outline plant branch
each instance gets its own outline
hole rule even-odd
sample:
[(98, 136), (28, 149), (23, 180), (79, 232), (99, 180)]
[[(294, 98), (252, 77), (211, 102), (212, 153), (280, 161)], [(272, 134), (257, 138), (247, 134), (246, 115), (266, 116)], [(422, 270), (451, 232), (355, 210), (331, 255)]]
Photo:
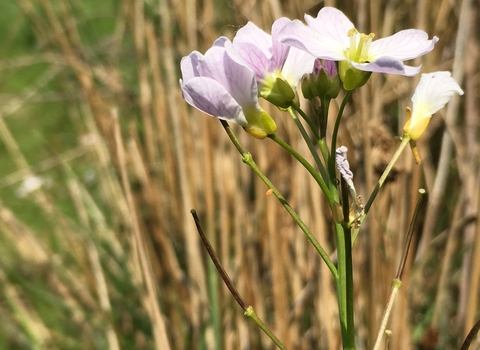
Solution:
[(269, 188), (285, 209), (292, 217), (299, 227), (304, 233), (313, 246), (324, 261), (334, 277), (336, 278), (338, 273), (335, 266), (328, 255), (319, 243), (315, 237), (286, 200), (280, 193), (273, 184), (263, 173), (254, 161), (252, 155), (244, 149), (226, 121), (220, 120), (221, 123), (232, 142), (242, 156), (242, 161), (251, 167), (251, 168)]
[(248, 306), (242, 298), (239, 293), (236, 289), (227, 273), (221, 264), (214, 249), (213, 248), (205, 235), (201, 226), (196, 210), (192, 209), (191, 211), (197, 230), (206, 249), (209, 255), (221, 277), (227, 287), (234, 298), (243, 310), (245, 315), (251, 318), (265, 333), (277, 346), (280, 350), (286, 350), (286, 348), (281, 342), (273, 333), (263, 322), (262, 320), (257, 317), (252, 306)]

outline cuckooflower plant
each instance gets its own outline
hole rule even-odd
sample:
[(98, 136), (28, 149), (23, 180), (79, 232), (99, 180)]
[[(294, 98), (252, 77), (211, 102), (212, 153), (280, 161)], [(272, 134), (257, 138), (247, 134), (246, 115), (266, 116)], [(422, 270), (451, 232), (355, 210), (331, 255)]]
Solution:
[(441, 71), (422, 75), (414, 94), (411, 99), (412, 103), (412, 111), (407, 107), (407, 121), (404, 126), (403, 131), (410, 139), (415, 141), (423, 134), (427, 127), (433, 114), (445, 106), (454, 94), (463, 95), (463, 91), (451, 76), (451, 73), (446, 71)]
[[(228, 123), (222, 122), (223, 127), (243, 160), (269, 189), (266, 194), (273, 194), (293, 219), (323, 260), (334, 278), (338, 305), (338, 315), (343, 349), (354, 350), (357, 342), (355, 324), (353, 246), (362, 225), (375, 199), (406, 146), (410, 144), (416, 163), (421, 161), (415, 142), (425, 131), (433, 114), (445, 105), (455, 93), (461, 95), (464, 93), (448, 71), (423, 74), (412, 98), (413, 108), (407, 110), (407, 121), (404, 126), (401, 141), (364, 205), (361, 196), (356, 192), (345, 146), (336, 147), (345, 107), (355, 88), (365, 84), (373, 72), (412, 76), (420, 72), (420, 67), (405, 66), (403, 62), (423, 55), (433, 50), (438, 38), (429, 39), (424, 31), (412, 29), (401, 31), (389, 37), (374, 41), (374, 34), (359, 33), (347, 17), (338, 9), (327, 7), (320, 10), (316, 18), (305, 15), (307, 25), (281, 17), (272, 25), (271, 36), (250, 22), (238, 31), (233, 41), (220, 37), (204, 55), (195, 51), (181, 60), (182, 78), (180, 82), (184, 99), (192, 106), (214, 117), (239, 124), (250, 134), (261, 139), (267, 137), (288, 152), (307, 170), (324, 194), (333, 219), (332, 228), (335, 234), (336, 263), (332, 259), (281, 193), (254, 160), (252, 154), (243, 147)], [(310, 152), (311, 162), (277, 134), (275, 121), (259, 106), (259, 96), (288, 112)], [(200, 234), (223, 280), (247, 316), (252, 318), (280, 349), (287, 349), (245, 303), (233, 285), (200, 228)], [(313, 114), (306, 114), (297, 100), (296, 88), (303, 76), (302, 91), (305, 98), (309, 100)], [(335, 108), (337, 116), (333, 124), (328, 122), (331, 100), (337, 98), (341, 89), (340, 80), (346, 92), (342, 95), (342, 102)], [(401, 282), (401, 277), (408, 252), (405, 248), (391, 294), (392, 303)], [(381, 323), (386, 325), (392, 304), (390, 300)], [(378, 349), (384, 332), (381, 327), (373, 349)], [(419, 200), (410, 226), (413, 228), (420, 205)], [(409, 230), (409, 242), (413, 231)], [(218, 328), (218, 344), (221, 344)], [(198, 218), (194, 218), (198, 227)]]
[(325, 7), (320, 10), (316, 18), (305, 15), (306, 26), (298, 19), (285, 26), (279, 34), (280, 41), (308, 52), (318, 58), (341, 62), (339, 68), (340, 77), (345, 84), (345, 78), (353, 80), (344, 87), (349, 90), (354, 87), (363, 85), (368, 79), (369, 74), (354, 74), (353, 68), (365, 72), (376, 72), (409, 76), (419, 74), (420, 67), (405, 66), (403, 62), (423, 55), (431, 51), (438, 40), (437, 36), (428, 41), (428, 34), (423, 31), (414, 29), (403, 30), (389, 37), (373, 41), (374, 34), (359, 33), (350, 20), (339, 10), (329, 7)]
[(254, 71), (248, 67), (240, 64), (233, 60), (227, 53), (225, 47), (226, 43), (231, 43), (227, 37), (220, 37), (204, 55), (194, 51), (188, 56), (182, 58), (181, 63), (182, 78), (180, 82), (183, 97), (187, 103), (201, 111), (214, 117), (241, 125), (248, 133), (257, 138), (262, 139), (276, 131), (276, 125), (274, 121), (260, 106), (258, 100), (258, 90)]
[(279, 32), (292, 21), (287, 18), (280, 18), (273, 23), (271, 35), (266, 33), (251, 22), (248, 23), (237, 32), (233, 40), (233, 44), (227, 43), (226, 48), (229, 55), (238, 63), (245, 65), (254, 71), (258, 83), (259, 95), (279, 107), (287, 108), (289, 104), (296, 97), (295, 89), (304, 74), (312, 71), (315, 58), (305, 51), (296, 49), (284, 44), (280, 43), (278, 36)]

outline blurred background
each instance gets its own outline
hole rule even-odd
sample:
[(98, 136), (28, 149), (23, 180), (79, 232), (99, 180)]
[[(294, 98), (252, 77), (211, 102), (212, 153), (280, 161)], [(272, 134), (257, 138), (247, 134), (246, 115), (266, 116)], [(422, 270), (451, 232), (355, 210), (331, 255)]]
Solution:
[[(243, 162), (217, 120), (190, 108), (181, 98), (179, 60), (194, 49), (204, 53), (218, 36), (233, 38), (234, 32), (250, 20), (269, 33), (273, 21), (281, 16), (302, 19), (304, 12), (314, 16), (323, 6), (335, 6), (344, 12), (361, 32), (375, 32), (377, 39), (407, 28), (422, 29), (441, 38), (432, 52), (410, 64), (422, 66), (422, 73), (449, 69), (466, 94), (454, 99), (432, 119), (428, 132), (417, 142), (423, 162), (418, 167), (407, 149), (370, 211), (354, 247), (355, 307), (358, 349), (371, 349), (395, 274), (419, 187), (425, 188), (429, 198), (421, 208), (403, 282), (388, 328), (392, 331), (389, 349), (457, 349), (479, 316), (480, 247), (479, 202), (479, 0), (363, 0), (349, 1), (231, 0), (15, 0), (1, 0), (0, 21), (0, 349), (274, 349), (270, 340), (246, 317), (218, 277), (200, 241), (189, 210), (195, 208), (212, 245), (243, 298), (290, 349), (339, 349), (341, 343), (333, 278), (297, 226), (273, 196), (265, 196), (266, 187)], [(345, 112), (338, 144), (347, 146), (358, 193), (367, 198), (396, 148), (410, 98), (419, 79), (373, 74), (366, 86), (354, 92)], [(329, 254), (335, 254), (332, 220), (322, 194), (307, 172), (270, 140), (259, 141), (233, 126), (244, 146), (303, 219)], [(288, 115), (263, 104), (278, 123), (278, 134), (306, 156), (309, 152)], [(332, 123), (342, 96), (330, 106)], [(470, 349), (480, 349), (478, 340)]]

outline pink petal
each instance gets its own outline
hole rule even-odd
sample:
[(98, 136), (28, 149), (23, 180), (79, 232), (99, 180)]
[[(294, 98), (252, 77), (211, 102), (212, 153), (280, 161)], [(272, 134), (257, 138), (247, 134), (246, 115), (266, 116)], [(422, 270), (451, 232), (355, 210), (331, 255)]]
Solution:
[(225, 54), (223, 64), (225, 79), (225, 86), (235, 100), (244, 108), (260, 108), (258, 101), (258, 91), (256, 79), (253, 70), (232, 60), (229, 55)]
[(233, 44), (229, 43), (226, 44), (226, 50), (231, 59), (240, 64), (250, 68), (254, 71), (256, 78), (260, 81), (264, 79), (268, 71), (269, 65), (269, 61), (262, 50), (253, 44), (254, 43), (245, 42)]
[(183, 97), (187, 103), (203, 112), (220, 119), (231, 121), (243, 126), (247, 126), (248, 124), (241, 107), (233, 97), (228, 93), (224, 87), (214, 80), (210, 78), (196, 77), (184, 83), (180, 81)]
[(234, 47), (236, 48), (242, 46), (238, 44), (249, 43), (247, 44), (252, 44), (261, 50), (265, 56), (265, 57), (270, 58), (271, 54), (270, 49), (272, 46), (272, 39), (270, 35), (269, 35), (259, 28), (252, 22), (248, 22), (245, 26), (238, 30), (233, 40)]
[(186, 56), (182, 58), (181, 63), (182, 80), (187, 81), (194, 77), (198, 77), (200, 75), (198, 71), (198, 63), (203, 57), (203, 55), (196, 51), (194, 51), (188, 56)]

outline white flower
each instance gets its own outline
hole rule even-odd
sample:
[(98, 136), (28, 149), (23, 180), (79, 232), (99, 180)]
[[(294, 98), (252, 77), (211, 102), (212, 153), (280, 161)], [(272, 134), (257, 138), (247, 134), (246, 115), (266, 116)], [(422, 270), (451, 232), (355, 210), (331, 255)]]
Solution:
[(464, 92), (451, 76), (451, 72), (441, 71), (422, 75), (414, 94), (411, 99), (412, 103), (412, 110), (407, 109), (407, 114), (409, 117), (403, 128), (404, 133), (409, 136), (411, 140), (417, 140), (423, 133), (426, 129), (430, 121), (432, 115), (445, 106), (454, 94), (463, 95)]
[(338, 9), (330, 7), (325, 7), (320, 10), (316, 18), (305, 14), (305, 20), (308, 26), (297, 20), (293, 21), (284, 27), (279, 35), (280, 41), (308, 52), (318, 58), (336, 61), (345, 61), (358, 70), (369, 72), (376, 72), (409, 76), (417, 75), (421, 67), (404, 66), (403, 61), (408, 60), (424, 55), (432, 50), (438, 38), (434, 36), (432, 40), (428, 40), (428, 34), (423, 31), (414, 29), (403, 30), (391, 36), (374, 41), (374, 34), (364, 34), (357, 31), (351, 21)]

